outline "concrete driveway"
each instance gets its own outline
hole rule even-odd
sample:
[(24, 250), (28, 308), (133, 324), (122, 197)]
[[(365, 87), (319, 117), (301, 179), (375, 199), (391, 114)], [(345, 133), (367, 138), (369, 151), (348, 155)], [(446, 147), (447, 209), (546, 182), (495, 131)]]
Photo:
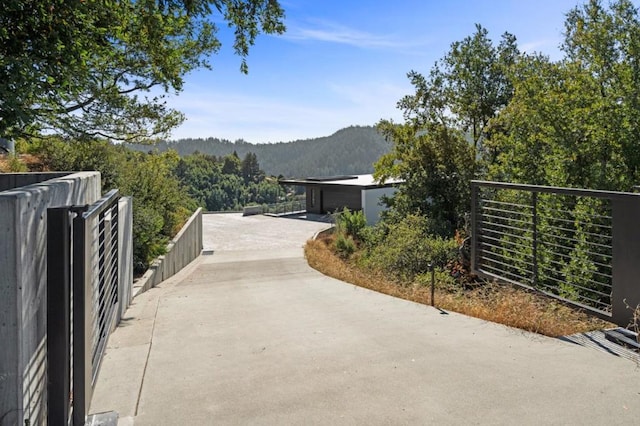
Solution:
[(224, 215), (204, 215), (205, 249), (213, 250), (213, 255), (203, 255), (179, 275), (136, 298), (123, 323), (111, 336), (92, 403), (91, 412), (118, 411), (121, 424), (150, 425), (299, 425), (560, 424), (638, 424), (640, 420), (640, 367), (631, 361), (585, 347), (516, 330), (491, 323), (386, 296), (323, 276), (306, 265), (302, 250), (303, 242), (327, 224), (294, 219)]

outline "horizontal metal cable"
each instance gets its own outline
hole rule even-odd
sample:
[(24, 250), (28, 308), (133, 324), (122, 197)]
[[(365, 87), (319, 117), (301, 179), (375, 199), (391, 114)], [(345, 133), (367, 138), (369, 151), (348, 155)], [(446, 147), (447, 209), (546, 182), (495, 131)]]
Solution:
[(533, 213), (528, 211), (523, 212), (515, 210), (501, 209), (484, 205), (482, 205), (481, 208), (484, 211), (488, 211), (500, 213), (515, 214), (520, 216), (524, 216), (529, 218), (533, 216)]
[(498, 245), (493, 244), (486, 242), (480, 242), (481, 249), (483, 247), (489, 247), (488, 252), (493, 252), (494, 250), (492, 249), (508, 252), (520, 257), (524, 256), (531, 257), (534, 255), (530, 254), (526, 254), (521, 251), (513, 250), (513, 249)]
[[(568, 222), (572, 222), (576, 220), (577, 213), (572, 211), (563, 210), (548, 208), (542, 208), (538, 210), (544, 217), (553, 218), (554, 220), (558, 220)], [(612, 217), (611, 215), (586, 214), (580, 214), (581, 217), (583, 217), (582, 222), (587, 218), (604, 219), (610, 221)], [(572, 217), (572, 219), (565, 219), (561, 217), (555, 216), (548, 216), (549, 212), (554, 213), (560, 213), (564, 215)]]
[[(546, 245), (564, 249), (571, 252), (575, 250), (576, 246), (565, 246), (551, 242), (545, 239), (544, 244)], [(593, 256), (598, 256), (611, 259), (612, 255), (607, 254), (603, 253), (596, 253), (586, 250), (582, 251), (586, 254)]]
[[(609, 298), (611, 293), (605, 293), (589, 287), (582, 286), (579, 284), (573, 283), (569, 283), (564, 280), (561, 280), (551, 276), (547, 276), (547, 278), (560, 284), (566, 285), (572, 287), (578, 288), (587, 291), (585, 292), (596, 294), (605, 297)], [(597, 282), (592, 280), (584, 279), (584, 281), (593, 283), (597, 285), (611, 289), (611, 285), (606, 284)], [(539, 269), (547, 269), (544, 265)]]
[(562, 227), (547, 224), (541, 225), (539, 223), (539, 228), (543, 227), (546, 229), (561, 231), (574, 234), (577, 233), (597, 238), (601, 238), (605, 239), (612, 240), (612, 236), (610, 233), (604, 234), (599, 234), (582, 230), (575, 229), (570, 229)]
[(532, 224), (528, 223), (529, 226), (526, 228), (517, 227), (509, 225), (496, 222), (492, 222), (482, 221), (480, 223), (483, 231), (497, 231), (494, 228), (509, 230), (514, 231), (519, 233), (510, 235), (517, 235), (522, 234), (528, 232), (532, 232)]
[(495, 276), (495, 278), (501, 279), (505, 279), (512, 283), (521, 285), (523, 283), (532, 282), (532, 280), (515, 274), (495, 267), (493, 267), (489, 264), (483, 264), (483, 273), (486, 269)]
[[(512, 269), (519, 269), (525, 271), (532, 272), (532, 268), (533, 264), (524, 260), (507, 258), (498, 254), (494, 253), (486, 252), (482, 252), (482, 259), (486, 261), (491, 261), (503, 265), (507, 268)], [(504, 261), (509, 261), (513, 263), (507, 263)]]
[(596, 248), (603, 248), (608, 250), (612, 250), (612, 246), (598, 243), (587, 240), (582, 241), (577, 239), (574, 237), (570, 237), (557, 234), (554, 234), (546, 232), (539, 232), (538, 235), (541, 236), (548, 236), (553, 239), (565, 241), (576, 244), (574, 246), (581, 244), (592, 246)]
[(511, 269), (516, 269), (525, 272), (531, 273), (531, 271), (529, 268), (516, 266), (512, 263), (507, 263), (500, 261), (503, 260), (510, 260), (508, 259), (503, 259), (499, 260), (494, 258), (488, 258), (483, 256), (483, 260), (491, 262), (495, 264), (502, 265), (506, 267), (505, 272)]
[(479, 217), (479, 218), (482, 222), (493, 223), (500, 223), (486, 220), (487, 219), (492, 219), (499, 220), (504, 222), (513, 223), (518, 223), (525, 224), (529, 226), (531, 226), (532, 222), (531, 220), (522, 220), (500, 216), (485, 214), (484, 212), (480, 212)]
[[(506, 239), (502, 238), (497, 238), (485, 235), (483, 235), (479, 241), (479, 242), (490, 241), (494, 241), (500, 244), (508, 244), (512, 246), (521, 247), (525, 249), (531, 249), (531, 245), (529, 244), (525, 245), (516, 241), (510, 241)], [(526, 241), (532, 241), (532, 239), (521, 238)], [(504, 236), (504, 234), (500, 234), (498, 235)], [(520, 238), (517, 239), (520, 240)]]
[[(544, 262), (549, 262), (547, 263), (555, 264), (562, 268), (564, 268), (568, 266), (570, 264), (566, 263), (562, 263), (554, 259), (545, 259)], [(605, 273), (595, 270), (597, 271), (590, 271), (588, 272), (593, 273), (601, 276), (605, 278), (612, 279), (612, 274), (611, 272), (607, 273)], [(611, 269), (610, 266), (609, 269)]]

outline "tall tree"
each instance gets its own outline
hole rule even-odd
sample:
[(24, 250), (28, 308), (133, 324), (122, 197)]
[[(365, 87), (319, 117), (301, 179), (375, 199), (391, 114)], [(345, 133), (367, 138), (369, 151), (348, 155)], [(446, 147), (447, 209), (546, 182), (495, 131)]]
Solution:
[(498, 45), (494, 46), (488, 35), (488, 31), (480, 25), (476, 25), (476, 31), (473, 35), (452, 44), (450, 52), (441, 60), (444, 65), (445, 96), (456, 126), (471, 136), (474, 148), (479, 151), (482, 147), (482, 141), (486, 136), (485, 131), (489, 122), (503, 107), (507, 105), (513, 94), (513, 89), (509, 76), (509, 70), (516, 62), (520, 54), (516, 42), (515, 36), (509, 33), (504, 33)]
[(491, 171), (491, 178), (529, 183), (616, 190), (629, 190), (640, 180), (640, 145), (636, 139), (640, 129), (640, 23), (637, 10), (629, 0), (614, 1), (607, 9), (599, 0), (590, 1), (569, 11), (565, 24), (565, 39), (562, 46), (567, 58), (555, 63), (541, 56), (531, 57), (521, 61), (514, 75), (515, 94), (511, 102), (492, 123), (493, 135), (490, 144), (499, 158), (498, 164)]
[(458, 129), (469, 135), (476, 150), (480, 154), (488, 123), (509, 101), (513, 93), (513, 88), (508, 75), (510, 67), (517, 62), (520, 53), (518, 49), (515, 36), (509, 33), (504, 33), (496, 47), (488, 35), (488, 31), (480, 25), (476, 25), (476, 30), (474, 34), (451, 44), (450, 51), (434, 65), (427, 78), (413, 70), (407, 75), (415, 89), (415, 94), (405, 96), (398, 104), (408, 122), (419, 128), (428, 126), (435, 123)]
[(375, 176), (380, 179), (401, 178), (404, 182), (390, 203), (394, 210), (401, 217), (418, 211), (433, 220), (433, 232), (450, 235), (460, 224), (464, 212), (468, 211), (469, 181), (482, 170), (478, 166), (485, 155), (483, 143), (487, 135), (488, 123), (510, 100), (513, 90), (508, 74), (509, 70), (518, 59), (519, 53), (514, 36), (505, 33), (497, 47), (493, 44), (484, 28), (477, 24), (474, 35), (452, 44), (449, 53), (435, 64), (427, 77), (412, 70), (408, 76), (416, 92), (399, 100), (398, 107), (404, 112), (405, 124), (397, 124), (384, 119), (378, 123), (378, 128), (392, 144), (392, 149), (375, 163)]
[(242, 176), (246, 184), (253, 183), (259, 183), (264, 177), (264, 173), (260, 169), (256, 154), (252, 152), (248, 152), (243, 159), (241, 163)]
[(433, 124), (428, 132), (421, 131), (417, 133), (415, 127), (409, 124), (400, 125), (388, 121), (379, 123), (378, 128), (388, 138), (393, 141), (392, 151), (382, 156), (376, 163), (374, 176), (379, 180), (384, 181), (389, 178), (397, 178), (403, 181), (395, 195), (388, 201), (393, 213), (387, 218), (392, 221), (398, 221), (411, 214), (422, 214), (429, 218), (432, 233), (448, 236), (461, 225), (464, 213), (468, 211), (469, 195), (469, 181), (473, 178), (474, 152), (472, 146), (468, 143), (461, 131), (449, 128), (441, 124)]
[(242, 170), (241, 165), (241, 161), (238, 156), (236, 151), (232, 152), (234, 153), (228, 155), (223, 158), (223, 162), (222, 173), (224, 174), (228, 174), (232, 175), (241, 176)]
[(60, 132), (77, 137), (98, 136), (124, 140), (140, 140), (165, 133), (183, 120), (183, 115), (165, 106), (163, 93), (181, 91), (185, 74), (200, 67), (209, 67), (208, 56), (219, 51), (220, 45), (213, 20), (220, 15), (235, 31), (234, 51), (241, 57), (241, 71), (247, 72), (246, 55), (260, 33), (282, 33), (284, 13), (277, 0), (87, 0), (83, 1), (48, 0), (6, 0), (0, 10), (0, 137), (13, 137), (42, 130)]

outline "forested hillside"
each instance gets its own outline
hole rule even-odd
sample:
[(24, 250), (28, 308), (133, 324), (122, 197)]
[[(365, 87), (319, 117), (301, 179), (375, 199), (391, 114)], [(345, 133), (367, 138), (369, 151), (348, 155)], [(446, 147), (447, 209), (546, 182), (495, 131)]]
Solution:
[[(255, 153), (260, 163), (261, 168), (268, 175), (291, 177), (321, 176), (341, 174), (360, 174), (373, 172), (373, 164), (378, 158), (389, 150), (389, 145), (373, 127), (352, 126), (338, 131), (331, 136), (319, 138), (269, 144), (253, 144), (241, 140), (234, 142), (214, 138), (184, 139), (159, 143), (153, 147), (160, 151), (175, 149), (181, 157), (196, 152), (220, 157), (235, 153), (242, 159), (250, 152)], [(150, 151), (149, 145), (129, 145), (135, 150)]]

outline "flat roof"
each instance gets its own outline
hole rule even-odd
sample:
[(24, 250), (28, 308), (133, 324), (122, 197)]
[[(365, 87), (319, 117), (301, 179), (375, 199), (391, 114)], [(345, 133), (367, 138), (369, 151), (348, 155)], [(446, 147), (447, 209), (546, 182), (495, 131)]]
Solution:
[(376, 182), (372, 174), (366, 174), (364, 175), (348, 175), (340, 176), (318, 177), (311, 177), (304, 179), (283, 179), (279, 181), (280, 184), (309, 186), (314, 185), (328, 185), (369, 188), (384, 187), (393, 186), (391, 185), (402, 183), (403, 181), (399, 179), (388, 179), (382, 183)]

